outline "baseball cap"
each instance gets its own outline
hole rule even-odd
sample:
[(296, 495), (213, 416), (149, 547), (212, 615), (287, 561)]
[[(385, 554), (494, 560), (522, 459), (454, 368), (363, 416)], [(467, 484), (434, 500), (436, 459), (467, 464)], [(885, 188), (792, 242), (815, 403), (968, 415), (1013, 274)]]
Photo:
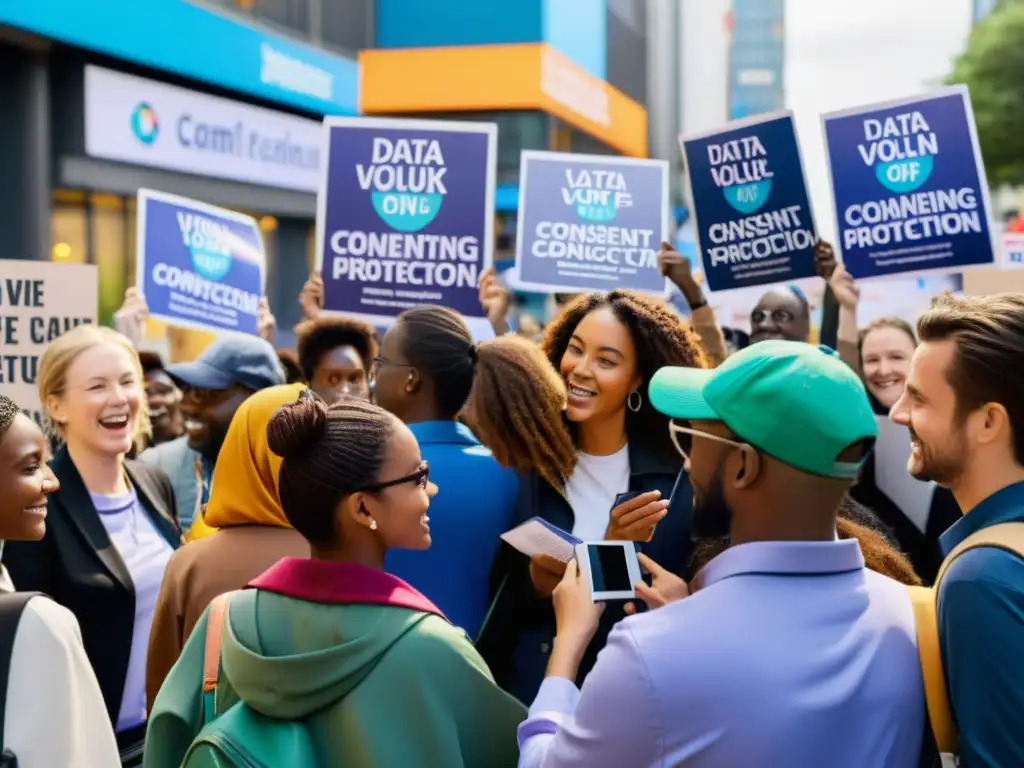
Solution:
[(805, 472), (826, 477), (848, 479), (856, 476), (862, 462), (838, 462), (839, 455), (853, 444), (877, 438), (877, 424), (864, 387), (856, 373), (829, 347), (794, 341), (768, 340), (738, 351), (715, 369), (664, 367), (653, 376), (649, 388), (650, 401), (657, 410), (674, 419), (720, 421), (744, 441), (784, 463)]
[(216, 338), (194, 361), (173, 364), (166, 367), (167, 373), (179, 383), (193, 388), (224, 390), (236, 383), (249, 389), (256, 390), (285, 383), (285, 375), (275, 350), (266, 340), (253, 336), (238, 334)]

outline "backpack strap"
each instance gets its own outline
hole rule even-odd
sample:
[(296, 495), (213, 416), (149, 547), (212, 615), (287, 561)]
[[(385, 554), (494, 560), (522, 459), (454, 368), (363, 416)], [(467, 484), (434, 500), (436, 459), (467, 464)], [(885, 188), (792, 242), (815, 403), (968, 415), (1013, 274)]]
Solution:
[(227, 620), (230, 600), (235, 591), (217, 596), (211, 603), (207, 623), (204, 654), (202, 695), (203, 699), (203, 719), (204, 725), (215, 718), (215, 695), (219, 679), (222, 637), (225, 624)]
[(5, 717), (10, 671), (14, 645), (18, 628), (21, 618), (28, 603), (33, 597), (44, 596), (42, 592), (16, 592), (0, 596), (0, 748), (4, 737)]
[(959, 556), (972, 549), (983, 547), (995, 547), (1024, 558), (1024, 522), (1009, 522), (982, 529), (969, 536), (952, 550), (942, 563), (932, 588), (907, 586), (914, 612), (918, 646), (930, 726), (940, 753), (955, 753), (957, 748), (957, 731), (950, 704), (942, 659), (938, 625), (937, 606), (940, 583), (948, 568)]

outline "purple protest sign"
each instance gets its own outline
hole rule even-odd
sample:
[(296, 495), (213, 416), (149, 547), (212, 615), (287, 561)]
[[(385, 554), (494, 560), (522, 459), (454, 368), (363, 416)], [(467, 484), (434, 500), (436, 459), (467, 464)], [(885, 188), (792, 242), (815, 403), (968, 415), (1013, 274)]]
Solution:
[(524, 151), (521, 156), (520, 193), (515, 274), (511, 280), (517, 288), (542, 291), (606, 291), (619, 287), (661, 294), (666, 291), (666, 280), (657, 269), (657, 251), (668, 234), (669, 167), (667, 161), (535, 151)]
[(494, 124), (371, 118), (326, 118), (327, 158), (318, 203), (317, 231), (318, 259), (324, 282), (324, 309), (354, 315), (378, 325), (389, 325), (403, 310), (426, 303), (448, 306), (468, 318), (484, 318), (477, 287), (480, 274), (492, 262), (497, 128)]

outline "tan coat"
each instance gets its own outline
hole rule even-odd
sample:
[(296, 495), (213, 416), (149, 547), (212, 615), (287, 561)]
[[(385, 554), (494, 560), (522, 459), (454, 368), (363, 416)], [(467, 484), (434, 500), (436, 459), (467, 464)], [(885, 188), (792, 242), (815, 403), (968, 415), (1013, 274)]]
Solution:
[(221, 529), (211, 536), (189, 543), (174, 553), (166, 568), (152, 623), (147, 660), (147, 699), (150, 712), (160, 687), (178, 658), (193, 628), (215, 597), (226, 592), (242, 588), (281, 559), (288, 556), (309, 558), (309, 545), (295, 529), (274, 526), (253, 524)]

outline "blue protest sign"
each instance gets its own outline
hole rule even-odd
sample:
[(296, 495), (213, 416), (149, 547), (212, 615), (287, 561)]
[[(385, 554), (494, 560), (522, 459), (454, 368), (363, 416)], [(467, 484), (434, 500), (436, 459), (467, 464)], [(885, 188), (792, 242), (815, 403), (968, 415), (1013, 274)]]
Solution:
[(906, 273), (962, 271), (965, 267), (994, 264), (996, 251), (991, 230), (988, 189), (967, 88), (958, 86), (926, 95), (824, 115), (822, 121), (839, 235), (838, 249), (851, 275), (862, 279)]
[(686, 164), (703, 267), (709, 289), (714, 292), (797, 280), (815, 276), (814, 259), (815, 227), (795, 127), (789, 111), (754, 117), (731, 123), (714, 131), (680, 139)]
[(258, 331), (258, 304), (263, 294), (265, 255), (263, 239), (256, 221), (250, 216), (185, 198), (140, 188), (137, 200), (137, 287), (144, 295), (152, 317), (172, 325), (210, 332), (235, 331), (256, 335)]
[(535, 151), (521, 152), (519, 213), (518, 217), (515, 286), (522, 289), (549, 292), (603, 291), (622, 288), (665, 294), (667, 281), (657, 271), (657, 250), (669, 233), (668, 210), (669, 179), (667, 161)]
[(328, 152), (318, 205), (317, 231), (318, 255), (324, 281), (324, 310), (355, 315), (378, 325), (388, 325), (404, 310), (424, 303), (445, 305), (468, 318), (485, 318), (478, 297), (478, 276), (492, 262), (497, 127), (493, 124), (368, 118), (329, 118), (325, 120)]

